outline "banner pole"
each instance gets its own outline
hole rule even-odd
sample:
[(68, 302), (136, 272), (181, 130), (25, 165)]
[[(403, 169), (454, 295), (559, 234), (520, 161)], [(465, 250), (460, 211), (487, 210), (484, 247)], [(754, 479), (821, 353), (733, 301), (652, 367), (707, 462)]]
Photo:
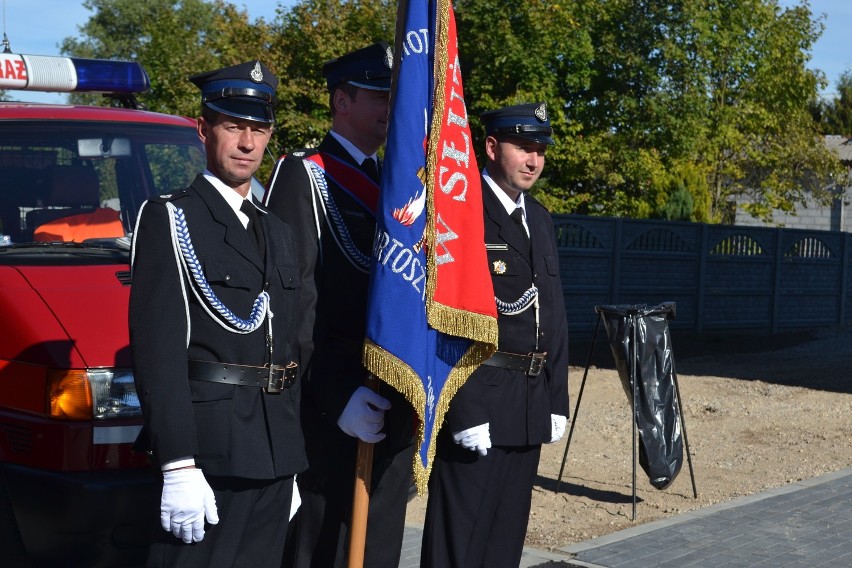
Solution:
[[(358, 439), (355, 468), (355, 478), (353, 492), (353, 505), (350, 529), (348, 568), (363, 568), (366, 539), (373, 456), (373, 445)], [(397, 7), (396, 31), (394, 40), (390, 107), (392, 110), (396, 91), (401, 57), (402, 40), (405, 34), (405, 17), (409, 0), (400, 0)], [(371, 373), (365, 381), (364, 385), (378, 393), (380, 383), (378, 377)]]
[[(355, 468), (355, 478), (353, 492), (353, 505), (350, 529), (348, 568), (363, 568), (366, 543), (366, 537), (373, 456), (373, 445), (358, 439)], [(404, 22), (409, 0), (400, 0), (397, 9), (397, 16), (396, 31), (394, 41), (394, 57), (392, 69), (391, 109), (393, 104), (398, 78), (402, 40), (405, 33)], [(365, 381), (365, 386), (379, 392), (379, 379), (371, 373)]]
[[(363, 568), (364, 560), (370, 493), (371, 477), (374, 445), (358, 439), (355, 465), (355, 477), (353, 491), (353, 504), (350, 528), (348, 563), (348, 568)], [(371, 375), (365, 382), (365, 386), (378, 392), (378, 380)]]

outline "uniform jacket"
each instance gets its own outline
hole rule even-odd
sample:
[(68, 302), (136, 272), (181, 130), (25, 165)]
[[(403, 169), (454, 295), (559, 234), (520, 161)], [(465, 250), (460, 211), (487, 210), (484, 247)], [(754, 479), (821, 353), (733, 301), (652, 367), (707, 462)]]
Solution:
[[(306, 154), (294, 153), (279, 160), (271, 179), (265, 200), (270, 210), (281, 216), (294, 230), (300, 261), (301, 276), (303, 283), (301, 303), (307, 317), (302, 320), (299, 331), (300, 363), (305, 368), (303, 411), (306, 423), (306, 437), (315, 434), (307, 424), (314, 422), (325, 432), (316, 432), (317, 442), (328, 446), (328, 436), (345, 436), (335, 424), (354, 391), (363, 383), (368, 374), (361, 361), (365, 333), (369, 272), (357, 269), (342, 251), (328, 221), (327, 207), (312, 186), (302, 158)], [(326, 175), (329, 194), (355, 247), (369, 260), (376, 227), (374, 212), (368, 211)], [(394, 450), (413, 444), (413, 410), (401, 395), (389, 386), (382, 383), (379, 394), (391, 400), (392, 408), (385, 413), (386, 445)], [(332, 155), (359, 169), (358, 165), (336, 139), (327, 134), (317, 149), (303, 152), (321, 151)], [(328, 452), (329, 448), (317, 448), (322, 452)], [(312, 466), (316, 456), (311, 455)]]
[(266, 394), (261, 388), (188, 380), (188, 359), (261, 366), (268, 360), (264, 326), (246, 335), (224, 329), (202, 306), (185, 279), (181, 282), (172, 245), (166, 201), (183, 210), (192, 242), (204, 275), (216, 296), (238, 317), (248, 319), (253, 303), (267, 281), (273, 318), (274, 364), (285, 364), (294, 359), (300, 283), (295, 249), (290, 229), (272, 214), (259, 214), (266, 236), (269, 273), (264, 277), (265, 265), (233, 209), (204, 177), (199, 175), (189, 188), (181, 192), (150, 199), (144, 207), (136, 228), (129, 320), (135, 379), (143, 410), (148, 444), (159, 464), (191, 456), (207, 475), (234, 476), (257, 479), (271, 479), (301, 472), (307, 467), (299, 416), (300, 382), (279, 394)]
[[(568, 417), (568, 351), (567, 322), (552, 219), (548, 211), (532, 197), (525, 195), (525, 206), (531, 243), (529, 247), (520, 227), (510, 217), (487, 183), (483, 180), (484, 227), (488, 261), (496, 298), (508, 303), (516, 302), (534, 283), (538, 290), (540, 308), (539, 351), (547, 351), (547, 359), (543, 371), (538, 377), (529, 377), (523, 372), (482, 365), (468, 379), (451, 401), (445, 425), (453, 433), (488, 422), (493, 445), (521, 446), (545, 443), (551, 440), (551, 413)], [(522, 354), (536, 350), (535, 340), (536, 330), (534, 307), (530, 308), (517, 315), (505, 315), (498, 312), (499, 351)]]

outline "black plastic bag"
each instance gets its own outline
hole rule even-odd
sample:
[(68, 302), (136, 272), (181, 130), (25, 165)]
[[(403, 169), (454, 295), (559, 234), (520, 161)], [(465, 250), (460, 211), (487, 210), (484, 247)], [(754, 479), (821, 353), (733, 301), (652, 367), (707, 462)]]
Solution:
[[(666, 303), (653, 307), (642, 305), (626, 305), (600, 306), (596, 308), (603, 318), (617, 370), (628, 399), (632, 403), (634, 390), (631, 378), (634, 371), (638, 387), (635, 419), (639, 434), (639, 463), (649, 478), (650, 483), (657, 489), (664, 489), (672, 483), (680, 470), (683, 460), (683, 447), (680, 423), (678, 419), (678, 404), (674, 373), (674, 366), (668, 320), (674, 317), (675, 303)], [(631, 359), (635, 355), (635, 368)], [(635, 351), (630, 350), (635, 341)]]

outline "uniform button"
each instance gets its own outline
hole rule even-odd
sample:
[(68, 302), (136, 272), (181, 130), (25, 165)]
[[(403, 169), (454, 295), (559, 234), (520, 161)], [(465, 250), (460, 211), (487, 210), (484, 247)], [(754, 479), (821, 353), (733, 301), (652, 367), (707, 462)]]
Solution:
[(229, 276), (231, 275), (226, 275), (225, 278), (226, 281), (229, 281), (231, 277)]

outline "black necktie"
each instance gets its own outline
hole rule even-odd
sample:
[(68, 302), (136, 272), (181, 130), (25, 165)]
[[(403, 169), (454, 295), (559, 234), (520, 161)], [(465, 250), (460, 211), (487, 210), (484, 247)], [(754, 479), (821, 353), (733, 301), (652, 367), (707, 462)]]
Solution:
[(375, 160), (371, 157), (367, 157), (361, 164), (361, 168), (363, 172), (375, 182), (379, 184), (379, 177), (377, 165)]
[(516, 207), (509, 216), (514, 220), (525, 239), (528, 245), (529, 243), (529, 234), (524, 226), (523, 221), (524, 216), (522, 207)]
[(259, 221), (256, 207), (251, 203), (249, 199), (244, 199), (241, 205), (240, 209), (248, 218), (248, 223), (246, 228), (253, 243), (260, 254), (261, 258), (264, 258), (265, 252), (265, 240), (263, 234), (262, 228)]

